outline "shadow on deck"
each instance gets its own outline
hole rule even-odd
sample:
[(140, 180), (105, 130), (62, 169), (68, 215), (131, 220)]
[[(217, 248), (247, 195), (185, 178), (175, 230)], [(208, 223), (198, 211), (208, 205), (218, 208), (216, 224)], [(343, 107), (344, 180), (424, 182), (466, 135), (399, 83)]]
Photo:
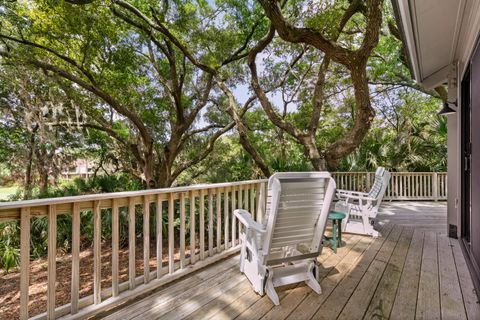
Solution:
[(467, 267), (457, 240), (448, 238), (446, 234), (446, 204), (423, 202), (395, 202), (384, 204), (377, 225), (383, 236), (376, 239), (350, 234), (344, 234), (344, 244), (335, 255), (330, 248), (325, 248), (319, 259), (322, 265), (321, 276), (322, 295), (318, 295), (304, 284), (292, 285), (279, 288), (280, 306), (275, 307), (266, 296), (261, 297), (253, 291), (248, 281), (238, 270), (238, 256), (231, 257), (188, 276), (144, 298), (125, 305), (97, 318), (116, 319), (256, 319), (412, 319), (480, 319), (480, 308)]

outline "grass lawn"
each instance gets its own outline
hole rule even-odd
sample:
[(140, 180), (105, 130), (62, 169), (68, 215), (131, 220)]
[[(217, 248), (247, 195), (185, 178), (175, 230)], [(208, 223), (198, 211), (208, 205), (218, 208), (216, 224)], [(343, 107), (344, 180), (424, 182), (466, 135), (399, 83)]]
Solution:
[(7, 200), (9, 197), (17, 192), (18, 187), (14, 186), (12, 187), (0, 187), (0, 200)]

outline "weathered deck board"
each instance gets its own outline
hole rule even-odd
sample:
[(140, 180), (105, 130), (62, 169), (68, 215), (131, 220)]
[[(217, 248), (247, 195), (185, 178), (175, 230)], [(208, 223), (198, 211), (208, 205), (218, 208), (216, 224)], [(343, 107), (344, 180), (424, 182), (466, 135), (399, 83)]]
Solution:
[(376, 239), (355, 235), (344, 235), (345, 245), (335, 254), (326, 247), (320, 257), (322, 294), (318, 295), (303, 284), (291, 285), (279, 288), (280, 306), (274, 306), (266, 296), (261, 297), (253, 291), (249, 282), (237, 269), (238, 257), (225, 260), (187, 277), (109, 315), (108, 319), (247, 319), (360, 319), (411, 319), (415, 318), (470, 319), (480, 319), (480, 307), (462, 254), (457, 241), (446, 237), (446, 209), (443, 203), (412, 202), (406, 203), (385, 203), (379, 218), (379, 226), (382, 236)]
[(437, 237), (438, 244), (439, 275), (439, 277), (441, 308), (441, 315), (442, 319), (457, 319), (461, 320), (466, 319), (465, 308), (461, 305), (456, 303), (457, 301), (462, 300), (462, 295), (459, 283), (458, 275), (455, 266), (452, 249), (448, 238), (439, 236)]
[(385, 270), (366, 312), (364, 319), (382, 319), (389, 318), (390, 313), (403, 269), (407, 254), (413, 235), (413, 228), (405, 227)]
[(381, 254), (381, 256), (390, 255), (394, 245), (393, 239), (398, 239), (398, 238), (403, 227), (395, 227), (387, 236), (387, 232), (382, 232), (388, 239), (379, 238), (362, 257), (358, 265), (348, 273), (348, 274), (338, 285), (313, 317), (315, 319), (334, 319), (338, 317), (347, 303), (364, 276), (367, 270), (377, 268), (375, 267), (369, 268), (375, 261), (379, 261), (375, 265), (379, 263), (382, 264), (386, 263), (380, 260), (375, 260), (375, 257)]
[(412, 319), (415, 317), (418, 286), (421, 265), (420, 261), (422, 256), (423, 248), (424, 232), (422, 231), (415, 230), (413, 236), (406, 258), (405, 263), (398, 287), (394, 303), (390, 317), (393, 320), (403, 320)]
[(449, 239), (452, 246), (452, 249), (454, 256), (455, 263), (464, 302), (464, 304), (468, 319), (472, 320), (476, 319), (480, 319), (480, 304), (479, 299), (475, 293), (475, 290), (466, 264), (465, 259), (461, 251), (459, 242), (455, 239)]
[(437, 235), (433, 232), (430, 231), (425, 233), (423, 253), (419, 284), (416, 314), (416, 319), (440, 319), (440, 301), (438, 264), (437, 243)]

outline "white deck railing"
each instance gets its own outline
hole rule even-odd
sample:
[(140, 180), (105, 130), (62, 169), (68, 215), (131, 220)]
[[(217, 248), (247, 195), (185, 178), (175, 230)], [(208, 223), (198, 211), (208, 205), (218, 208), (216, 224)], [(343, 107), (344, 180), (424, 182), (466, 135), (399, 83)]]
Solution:
[[(255, 214), (257, 221), (261, 221), (264, 210), (266, 180), (248, 181), (140, 191), (103, 194), (12, 202), (0, 204), (0, 222), (11, 220), (21, 220), (20, 277), (20, 319), (28, 319), (30, 264), (30, 221), (32, 216), (48, 216), (48, 269), (47, 292), (47, 312), (33, 318), (38, 319), (53, 319), (70, 313), (75, 318), (83, 318), (93, 313), (119, 304), (234, 253), (238, 250), (238, 232), (240, 226), (232, 213), (235, 208), (244, 208)], [(60, 213), (72, 215), (72, 246), (71, 303), (56, 308), (55, 296), (57, 245), (57, 217)], [(93, 211), (93, 295), (79, 299), (80, 223), (80, 214), (84, 211)], [(101, 288), (101, 243), (102, 235), (101, 216), (107, 209), (112, 215), (112, 288)], [(128, 208), (128, 262), (128, 281), (119, 283), (119, 209), (123, 207)], [(135, 211), (143, 214), (143, 242), (144, 272), (142, 276), (136, 276), (135, 269)], [(149, 267), (150, 255), (150, 212), (153, 207), (156, 220), (156, 270), (151, 272)], [(162, 234), (163, 228), (162, 224), (164, 215), (168, 215), (166, 230), (166, 234)], [(165, 241), (168, 247), (167, 264), (162, 248)], [(174, 224), (179, 220), (179, 233), (175, 235)], [(186, 233), (189, 233), (189, 244), (186, 244)], [(188, 231), (186, 227), (187, 219), (189, 223)]]
[[(447, 199), (447, 172), (392, 172), (390, 181), (384, 197), (385, 200), (431, 200), (435, 201)], [(373, 183), (374, 177), (374, 173), (370, 172), (336, 172), (332, 174), (337, 184), (337, 188), (358, 191), (368, 191)]]
[[(260, 223), (265, 210), (267, 179), (173, 188), (126, 192), (0, 203), (0, 221), (21, 220), (20, 277), (20, 319), (28, 319), (30, 264), (30, 221), (33, 216), (48, 216), (48, 257), (47, 312), (33, 317), (37, 319), (51, 319), (69, 314), (74, 318), (81, 318), (117, 305), (223, 258), (238, 251), (239, 225), (232, 213), (235, 208), (244, 208), (253, 213)], [(437, 200), (446, 199), (446, 173), (393, 173), (385, 199), (398, 200)], [(60, 213), (72, 216), (71, 303), (57, 307), (55, 297), (57, 246), (57, 217)], [(93, 211), (93, 295), (79, 298), (80, 274), (80, 214), (86, 211)], [(102, 234), (101, 215), (108, 213), (112, 215), (112, 275), (112, 283), (110, 288), (101, 288), (101, 244)], [(128, 281), (119, 282), (119, 211), (128, 209)], [(338, 188), (362, 191), (368, 190), (373, 183), (374, 173), (361, 172), (333, 173)], [(143, 215), (143, 275), (136, 277), (135, 262), (135, 250), (136, 246), (135, 219), (136, 213)], [(156, 270), (150, 272), (150, 233), (155, 229), (156, 257)], [(155, 215), (156, 226), (150, 226), (150, 215)], [(175, 234), (174, 223), (179, 223), (179, 232)], [(164, 255), (164, 243), (169, 248)], [(164, 233), (164, 218), (167, 224)]]

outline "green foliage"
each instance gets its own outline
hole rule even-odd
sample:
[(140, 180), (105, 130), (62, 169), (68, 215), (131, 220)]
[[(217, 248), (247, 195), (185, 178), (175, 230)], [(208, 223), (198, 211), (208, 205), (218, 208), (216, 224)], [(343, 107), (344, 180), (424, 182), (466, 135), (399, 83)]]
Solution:
[[(127, 1), (150, 19), (155, 19), (191, 53), (189, 57), (159, 30), (148, 27), (148, 33), (138, 28), (144, 21), (114, 1), (99, 0), (84, 6), (76, 6), (60, 0), (50, 1), (12, 1), (0, 5), (0, 34), (34, 42), (37, 46), (26, 45), (3, 38), (0, 50), (13, 55), (19, 60), (2, 58), (0, 69), (0, 185), (21, 185), (25, 179), (28, 163), (32, 164), (33, 189), (31, 194), (19, 192), (12, 199), (57, 197), (145, 189), (143, 168), (148, 150), (135, 119), (143, 125), (152, 142), (153, 176), (163, 186), (247, 180), (263, 177), (252, 158), (242, 147), (235, 132), (230, 132), (215, 141), (213, 152), (206, 157), (202, 156), (216, 130), (231, 122), (228, 101), (213, 81), (212, 90), (207, 92), (206, 102), (189, 125), (180, 111), (192, 112), (201, 104), (209, 76), (198, 63), (216, 70), (215, 80), (221, 79), (231, 90), (237, 100), (243, 102), (253, 94), (249, 84), (251, 75), (245, 59), (247, 52), (267, 33), (269, 22), (258, 2), (250, 0), (186, 0), (164, 1), (137, 0)], [(387, 25), (393, 18), (390, 4), (386, 2), (380, 40), (369, 60), (367, 68), (371, 100), (376, 116), (372, 129), (357, 149), (339, 161), (335, 171), (372, 170), (381, 165), (397, 171), (442, 171), (446, 169), (446, 119), (435, 116), (440, 104), (438, 95), (419, 87), (413, 82), (401, 56), (402, 44), (391, 34)], [(280, 118), (302, 131), (309, 126), (314, 104), (312, 97), (324, 53), (300, 44), (286, 42), (277, 37), (257, 58), (260, 81)], [(247, 131), (247, 137), (272, 172), (314, 170), (309, 155), (301, 144), (271, 122), (255, 99), (250, 108), (242, 115)], [(356, 105), (349, 72), (344, 66), (331, 62), (328, 68), (323, 86), (322, 108), (314, 143), (319, 151), (323, 151), (347, 134), (354, 124)], [(337, 34), (340, 20), (351, 0), (324, 1), (287, 0), (282, 10), (290, 23), (315, 29), (345, 48), (357, 49), (366, 31), (364, 15), (356, 13), (348, 22), (341, 34)], [(0, 223), (0, 267), (8, 271), (18, 264), (19, 223)], [(94, 159), (98, 175), (88, 180), (80, 179), (55, 185), (61, 171), (76, 159)], [(43, 257), (47, 251), (47, 219), (34, 217), (32, 221), (32, 258)], [(71, 250), (71, 216), (62, 214), (58, 219), (58, 247), (65, 253)], [(93, 240), (93, 212), (83, 212), (81, 216), (82, 247), (89, 247)], [(73, 82), (47, 68), (41, 71), (25, 63), (30, 59), (46, 62), (81, 80)], [(128, 211), (120, 207), (120, 240), (122, 247), (128, 244)], [(102, 235), (106, 241), (111, 237), (111, 210), (103, 210), (102, 215)], [(39, 175), (42, 169), (51, 185), (42, 191)], [(136, 231), (142, 235), (141, 207), (137, 207)], [(226, 63), (239, 48), (243, 58)], [(167, 227), (166, 208), (162, 208), (163, 228)], [(176, 169), (185, 167), (184, 171), (169, 181)], [(151, 215), (150, 225), (155, 226), (155, 215)], [(175, 90), (175, 81), (181, 83), (182, 88)], [(174, 222), (178, 233), (179, 219)], [(91, 86), (102, 91), (99, 95)], [(88, 86), (78, 85), (83, 80)]]
[(10, 269), (19, 265), (19, 259), (20, 253), (19, 246), (20, 242), (19, 233), (20, 232), (19, 223), (15, 221), (15, 222), (0, 223), (0, 268), (5, 270), (8, 273)]

